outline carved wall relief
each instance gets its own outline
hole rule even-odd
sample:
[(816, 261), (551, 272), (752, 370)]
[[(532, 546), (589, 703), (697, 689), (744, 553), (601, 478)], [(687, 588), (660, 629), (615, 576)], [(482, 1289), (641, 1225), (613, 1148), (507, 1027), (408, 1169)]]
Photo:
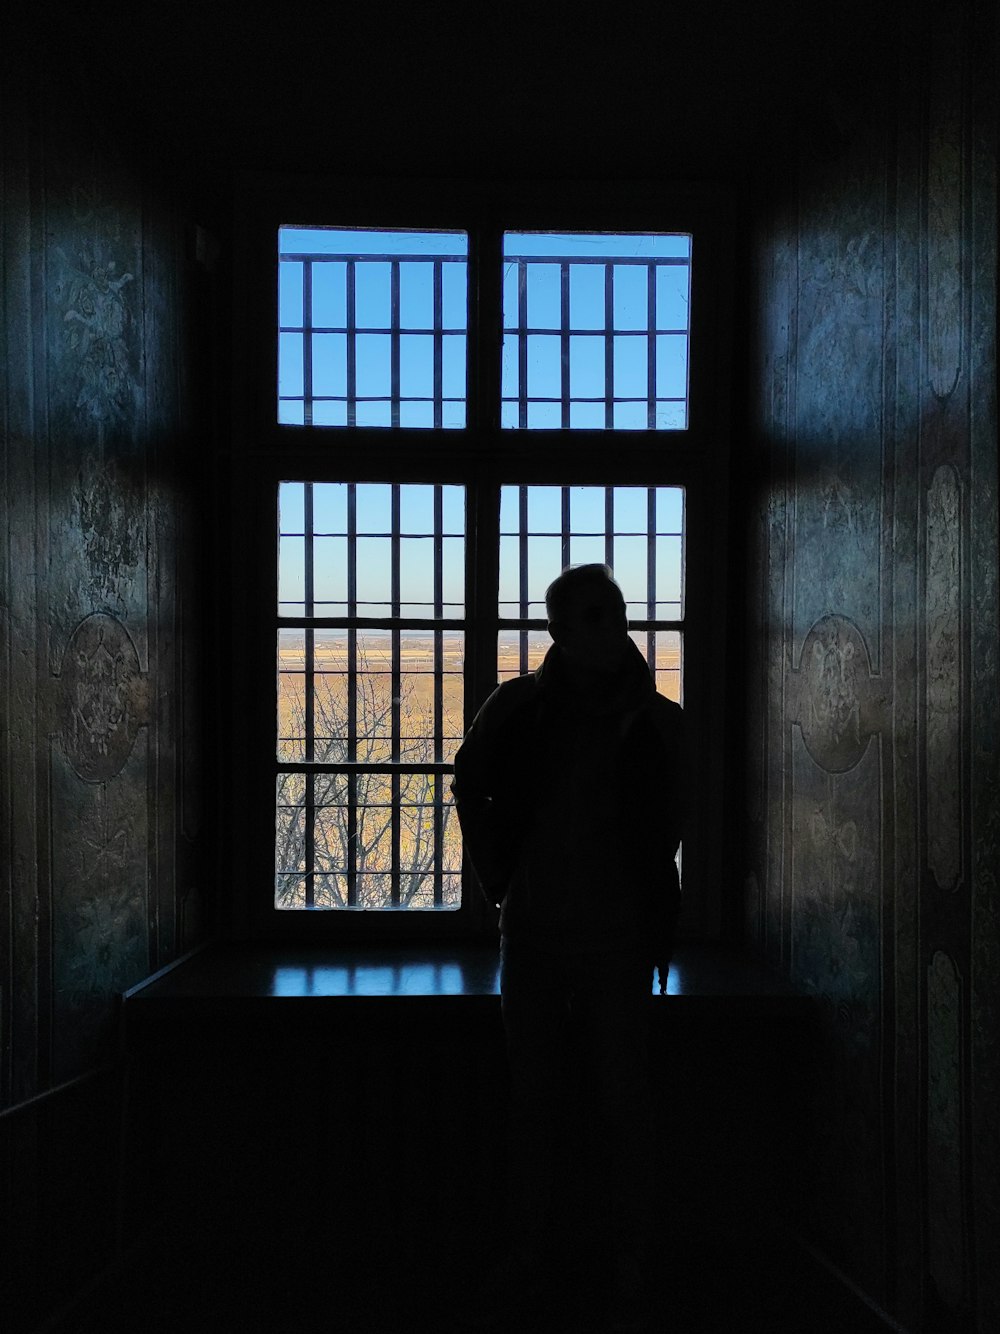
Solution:
[(927, 786), (927, 860), (940, 889), (956, 889), (961, 876), (962, 763), (961, 758), (961, 691), (962, 669), (961, 634), (961, 538), (959, 481), (954, 469), (944, 465), (936, 470), (928, 492), (926, 511), (926, 706), (925, 735)]
[(793, 675), (790, 720), (799, 724), (806, 747), (814, 761), (829, 773), (844, 772), (858, 764), (864, 754), (874, 729), (872, 719), (870, 658), (863, 637), (853, 622), (842, 616), (828, 614), (811, 627), (804, 642), (799, 669)]
[(58, 682), (58, 742), (77, 776), (88, 782), (102, 782), (121, 772), (131, 753), (139, 726), (146, 721), (146, 693), (135, 646), (125, 626), (111, 616), (99, 612), (82, 620), (75, 630), (66, 649)]
[(106, 243), (86, 241), (74, 255), (57, 248), (59, 268), (54, 296), (57, 304), (63, 311), (63, 342), (67, 363), (72, 366), (77, 385), (74, 405), (79, 413), (99, 424), (126, 418), (132, 406), (137, 378), (129, 342), (133, 320), (130, 304), (130, 286), (134, 281), (134, 273), (121, 267)]

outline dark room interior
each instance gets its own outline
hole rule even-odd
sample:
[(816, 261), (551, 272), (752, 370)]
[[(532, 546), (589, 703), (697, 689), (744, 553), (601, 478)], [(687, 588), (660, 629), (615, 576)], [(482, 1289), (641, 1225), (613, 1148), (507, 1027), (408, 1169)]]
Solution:
[[(506, 1078), (495, 928), (468, 868), (456, 911), (279, 911), (275, 896), (275, 502), (279, 483), (360, 486), (464, 488), (464, 724), (496, 685), (503, 487), (552, 488), (619, 488), (685, 496), (683, 703), (695, 735), (678, 941), (667, 995), (650, 1000), (655, 1119), (649, 1330), (791, 1334), (985, 1334), (1000, 1328), (1000, 764), (1000, 628), (997, 478), (997, 12), (987, 0), (661, 5), (290, 5), (273, 12), (220, 0), (193, 6), (15, 0), (0, 36), (3, 505), (0, 994), (0, 1321), (11, 1334), (158, 1331), (603, 1331), (599, 1199), (584, 1127), (570, 1122), (560, 1180), (557, 1277), (532, 1310), (483, 1311), (481, 1285), (505, 1247)], [(277, 225), (468, 233), (468, 416), (462, 429), (401, 429), (275, 417)], [(520, 431), (501, 424), (502, 233), (690, 234), (690, 354), (683, 429), (647, 429)], [(462, 876), (437, 859), (435, 901)]]

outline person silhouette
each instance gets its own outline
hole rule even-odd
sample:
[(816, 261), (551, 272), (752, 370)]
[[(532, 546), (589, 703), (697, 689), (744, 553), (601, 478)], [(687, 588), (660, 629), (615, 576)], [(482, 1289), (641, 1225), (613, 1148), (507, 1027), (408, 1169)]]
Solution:
[(565, 1139), (567, 1086), (563, 1074), (570, 1045), (581, 1052), (590, 1095), (589, 1130), (608, 1180), (613, 1329), (643, 1328), (643, 1259), (650, 1218), (651, 1116), (646, 1035), (654, 966), (664, 992), (681, 898), (676, 864), (685, 783), (682, 709), (656, 692), (648, 666), (628, 633), (625, 601), (608, 565), (566, 568), (545, 591), (551, 645), (538, 670), (500, 684), (479, 710), (456, 756), (453, 791), (467, 853), (488, 902), (499, 910), (501, 1003), (510, 1079), (511, 1107), (508, 1189), (512, 1247), (504, 1280), (529, 1288), (542, 1277), (552, 1251), (554, 1165)]

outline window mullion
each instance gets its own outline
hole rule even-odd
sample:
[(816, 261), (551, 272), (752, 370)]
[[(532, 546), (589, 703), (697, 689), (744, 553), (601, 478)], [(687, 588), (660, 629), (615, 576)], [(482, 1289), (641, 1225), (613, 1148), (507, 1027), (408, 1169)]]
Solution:
[[(656, 585), (656, 487), (648, 487), (647, 494), (647, 619), (653, 623), (656, 619), (657, 592)], [(647, 630), (647, 660), (655, 682), (656, 676), (656, 630), (651, 628)]]
[[(357, 907), (358, 775), (353, 771), (347, 775), (347, 901), (349, 907)], [(347, 745), (348, 759), (352, 764), (357, 762), (357, 628), (351, 625), (347, 633)], [(357, 617), (357, 506), (356, 483), (349, 483), (347, 490), (347, 583), (348, 615), (353, 618)]]
[[(444, 702), (443, 677), (444, 662), (443, 649), (443, 631), (439, 627), (433, 633), (434, 698), (433, 703), (433, 741), (434, 759), (437, 764), (443, 761)], [(433, 789), (433, 899), (435, 908), (443, 905), (444, 782), (435, 778)], [(434, 618), (443, 618), (443, 497), (441, 484), (435, 484), (433, 499), (433, 529), (434, 533), (433, 582)]]
[(656, 265), (650, 261), (647, 267), (647, 429), (654, 430), (656, 426)]
[(441, 259), (433, 260), (432, 282), (433, 320), (433, 421), (435, 429), (442, 429), (443, 421), (443, 266)]
[(569, 264), (564, 260), (560, 267), (560, 307), (561, 337), (560, 342), (561, 364), (561, 429), (569, 429), (571, 425), (570, 410), (570, 297)]
[[(315, 901), (315, 794), (313, 773), (306, 773), (304, 781), (304, 895), (306, 908), (313, 908)], [(314, 629), (310, 626), (304, 629), (305, 678), (304, 683), (304, 757), (307, 762), (315, 761), (315, 656)], [(303, 488), (304, 526), (304, 595), (305, 613), (310, 618), (314, 613), (314, 552), (313, 483), (306, 483)]]
[(399, 261), (394, 259), (390, 264), (390, 421), (392, 428), (398, 428), (400, 424), (400, 276)]
[[(397, 623), (391, 632), (391, 753), (394, 761), (399, 762), (401, 755), (402, 680), (401, 675), (401, 632)], [(401, 782), (397, 770), (391, 776), (391, 843), (390, 900), (393, 907), (400, 906)], [(391, 485), (391, 615), (398, 622), (400, 615), (400, 487), (398, 482)]]
[(303, 421), (305, 426), (311, 426), (313, 422), (313, 341), (312, 287), (313, 267), (312, 262), (307, 259), (303, 263)]
[(613, 265), (607, 262), (604, 266), (604, 319), (605, 383), (605, 429), (611, 430), (614, 426), (614, 344), (613, 332), (614, 310)]
[(347, 427), (356, 427), (357, 402), (356, 313), (356, 262), (352, 259), (348, 259), (346, 265), (346, 398)]
[[(518, 489), (519, 528), (518, 551), (519, 568), (518, 575), (519, 585), (518, 594), (520, 619), (527, 620), (529, 613), (528, 597), (529, 551), (528, 516), (528, 487), (522, 484)], [(522, 629), (519, 636), (519, 672), (524, 675), (529, 669), (528, 634), (526, 630)]]
[(528, 365), (527, 325), (527, 263), (522, 259), (518, 259), (518, 424), (521, 429), (527, 428), (527, 387)]

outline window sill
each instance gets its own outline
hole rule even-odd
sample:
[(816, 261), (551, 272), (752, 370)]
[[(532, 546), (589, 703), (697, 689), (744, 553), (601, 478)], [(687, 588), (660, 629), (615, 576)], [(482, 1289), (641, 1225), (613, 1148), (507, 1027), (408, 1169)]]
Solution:
[[(315, 1010), (325, 1013), (363, 1004), (366, 1013), (388, 1006), (397, 1016), (402, 1009), (433, 1007), (435, 1014), (453, 1006), (499, 1011), (499, 963), (496, 945), (443, 943), (370, 947), (212, 944), (132, 987), (124, 996), (126, 1014), (136, 1017), (218, 1016), (263, 1010), (272, 1016)], [(716, 945), (685, 944), (677, 949), (666, 997), (654, 996), (659, 1010), (707, 1015), (713, 1011), (741, 1014), (790, 1013), (813, 1007), (813, 999), (797, 994), (787, 982), (745, 951)]]

